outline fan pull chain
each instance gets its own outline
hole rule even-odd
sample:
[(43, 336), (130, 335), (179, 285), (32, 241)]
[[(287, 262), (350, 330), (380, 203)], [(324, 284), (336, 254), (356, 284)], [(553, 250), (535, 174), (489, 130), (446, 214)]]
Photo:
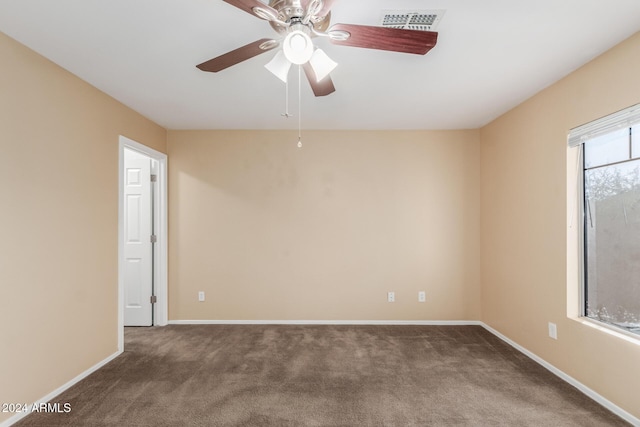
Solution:
[(298, 142), (297, 144), (298, 148), (302, 148), (301, 133), (301, 67), (302, 66), (298, 65)]

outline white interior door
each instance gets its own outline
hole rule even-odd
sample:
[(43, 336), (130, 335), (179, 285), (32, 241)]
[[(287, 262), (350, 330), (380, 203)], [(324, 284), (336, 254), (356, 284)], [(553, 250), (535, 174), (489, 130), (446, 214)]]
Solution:
[(152, 244), (151, 240), (152, 232), (152, 199), (151, 176), (151, 159), (145, 155), (132, 150), (124, 149), (124, 225), (123, 229), (124, 257), (123, 271), (124, 275), (124, 326), (151, 326), (153, 321), (151, 297), (153, 290), (152, 275), (153, 261)]

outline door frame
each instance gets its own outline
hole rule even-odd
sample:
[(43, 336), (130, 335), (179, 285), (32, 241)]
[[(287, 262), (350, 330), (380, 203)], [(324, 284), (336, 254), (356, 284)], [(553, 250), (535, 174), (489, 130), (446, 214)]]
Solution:
[(139, 152), (150, 157), (158, 162), (157, 185), (157, 202), (153, 206), (157, 228), (157, 240), (154, 253), (154, 287), (157, 301), (153, 308), (154, 312), (154, 326), (164, 326), (168, 324), (168, 291), (167, 206), (167, 155), (121, 135), (119, 139), (118, 218), (118, 351), (124, 351), (124, 240), (123, 236), (124, 230), (124, 150), (128, 149)]

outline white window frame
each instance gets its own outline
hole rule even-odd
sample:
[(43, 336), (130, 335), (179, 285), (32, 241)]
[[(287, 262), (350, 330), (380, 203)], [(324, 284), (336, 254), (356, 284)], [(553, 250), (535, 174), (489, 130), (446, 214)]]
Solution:
[(579, 288), (578, 309), (578, 315), (581, 320), (599, 329), (613, 332), (632, 339), (635, 343), (640, 343), (640, 335), (629, 331), (625, 329), (587, 316), (586, 309), (585, 280), (585, 240), (584, 221), (585, 217), (584, 204), (584, 143), (589, 140), (620, 129), (640, 124), (640, 103), (632, 106), (570, 130), (567, 138), (569, 148), (579, 148), (577, 170), (579, 175), (577, 179), (577, 209), (579, 216), (580, 231), (578, 233), (578, 256), (579, 260), (578, 283)]

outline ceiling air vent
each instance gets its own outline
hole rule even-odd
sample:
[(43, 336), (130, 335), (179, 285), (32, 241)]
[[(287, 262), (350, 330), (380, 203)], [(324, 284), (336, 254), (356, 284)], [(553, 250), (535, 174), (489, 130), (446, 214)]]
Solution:
[(381, 24), (383, 27), (425, 31), (435, 31), (441, 19), (445, 12), (445, 10), (424, 10), (418, 11), (396, 10), (385, 10), (382, 14)]

